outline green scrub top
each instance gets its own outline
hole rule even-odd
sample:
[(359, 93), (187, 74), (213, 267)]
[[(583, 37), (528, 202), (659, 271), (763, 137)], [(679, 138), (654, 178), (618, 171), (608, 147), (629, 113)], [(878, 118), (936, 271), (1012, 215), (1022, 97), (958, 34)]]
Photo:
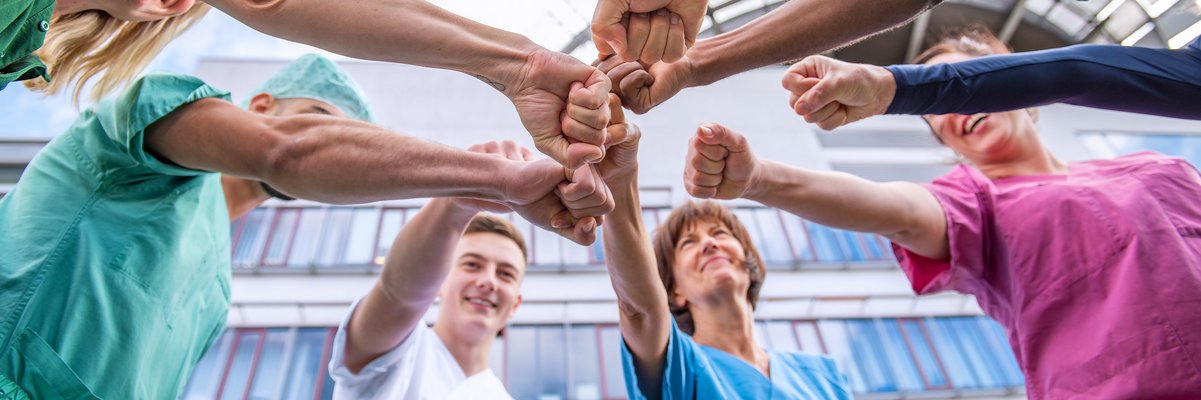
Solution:
[(172, 166), (145, 151), (145, 128), (183, 105), (209, 96), (229, 100), (228, 94), (190, 76), (157, 74), (137, 80), (128, 91), (85, 111), (67, 131), (53, 140), (31, 161), (18, 183), (0, 203), (0, 337), (0, 381), (15, 382), (33, 399), (175, 399), (181, 393), (195, 364), (223, 330), (230, 301), (230, 223), (218, 174)]
[(46, 67), (39, 58), (31, 54), (41, 47), (48, 29), (55, 2), (54, 0), (2, 0), (0, 4), (0, 91), (10, 82), (31, 79), (41, 76), (45, 79), (50, 80)]

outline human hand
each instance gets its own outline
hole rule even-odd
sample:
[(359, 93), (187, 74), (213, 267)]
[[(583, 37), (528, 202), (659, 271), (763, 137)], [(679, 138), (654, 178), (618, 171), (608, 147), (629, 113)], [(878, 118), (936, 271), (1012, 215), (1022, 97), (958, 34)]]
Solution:
[(678, 61), (670, 63), (656, 63), (647, 70), (639, 62), (623, 62), (619, 57), (612, 57), (594, 62), (600, 70), (605, 72), (626, 108), (637, 114), (643, 114), (670, 98), (689, 85), (694, 70), (691, 60), (686, 56)]
[(803, 116), (807, 122), (817, 124), (820, 128), (828, 130), (869, 117), (885, 113), (894, 98), (896, 90), (895, 78), (887, 69), (873, 65), (848, 63), (822, 56), (810, 56), (789, 68), (782, 81), (783, 86), (791, 93), (789, 103), (797, 114)]
[[(588, 245), (595, 241), (595, 228), (600, 222), (598, 217), (612, 210), (612, 199), (606, 187), (589, 173), (595, 167), (590, 165), (573, 173), (550, 158), (532, 161), (530, 151), (510, 141), (490, 142), (473, 146), (468, 150), (495, 154), (499, 157), (514, 161), (513, 165), (502, 170), (502, 184), (505, 199), (499, 203), (470, 199), (456, 199), (457, 205), (486, 211), (503, 212), (511, 209), (535, 226), (556, 233), (577, 243)], [(559, 195), (560, 188), (570, 185), (571, 201), (565, 200)]]
[(660, 62), (674, 62), (682, 58), (684, 54), (695, 42), (706, 12), (708, 0), (598, 0), (591, 27), (593, 41), (597, 48), (600, 59), (615, 54), (623, 61), (640, 61), (647, 66)]
[(641, 135), (640, 130), (637, 125), (626, 121), (622, 107), (621, 101), (616, 94), (610, 94), (609, 106), (611, 111), (610, 124), (608, 128), (607, 156), (597, 165), (601, 175), (607, 184), (615, 180), (633, 178), (637, 173), (637, 155), (639, 142)]
[(607, 104), (610, 82), (604, 73), (567, 55), (542, 49), (531, 53), (521, 71), (521, 77), (513, 88), (501, 89), (512, 101), (518, 112), (522, 123), (532, 136), (537, 149), (568, 168), (576, 169), (587, 163), (597, 162), (604, 157), (605, 131), (609, 118)]
[(705, 123), (698, 127), (696, 136), (690, 140), (684, 175), (685, 187), (689, 194), (698, 198), (732, 199), (744, 197), (757, 186), (759, 166), (759, 161), (752, 153), (744, 136), (718, 124)]

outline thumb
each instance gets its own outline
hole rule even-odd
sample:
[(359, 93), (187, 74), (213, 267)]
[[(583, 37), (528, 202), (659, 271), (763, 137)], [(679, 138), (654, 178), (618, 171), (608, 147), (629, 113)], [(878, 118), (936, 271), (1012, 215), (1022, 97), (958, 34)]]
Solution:
[(745, 138), (741, 135), (719, 124), (713, 123), (707, 123), (702, 125), (698, 128), (697, 137), (702, 143), (712, 145), (719, 145), (725, 147), (731, 152), (737, 152), (744, 151), (747, 146)]
[(794, 108), (800, 114), (810, 114), (825, 107), (831, 103), (838, 101), (845, 95), (846, 87), (836, 83), (834, 79), (826, 78), (820, 80), (801, 96), (797, 104)]
[(595, 20), (592, 34), (593, 41), (598, 51), (600, 58), (604, 58), (609, 55), (616, 54), (623, 54), (626, 49), (626, 38), (627, 36), (626, 27), (619, 21), (597, 27)]

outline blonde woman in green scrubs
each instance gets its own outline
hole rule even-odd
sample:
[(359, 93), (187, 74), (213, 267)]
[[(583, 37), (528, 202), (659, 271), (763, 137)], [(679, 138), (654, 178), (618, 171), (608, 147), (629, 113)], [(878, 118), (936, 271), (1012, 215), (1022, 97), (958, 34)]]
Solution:
[[(326, 59), (307, 55), (271, 79), (249, 103), (249, 112), (228, 102), (228, 94), (188, 75), (150, 75), (135, 82), (129, 90), (84, 111), (74, 125), (47, 145), (29, 165), (20, 181), (0, 202), (0, 376), (0, 398), (68, 399), (91, 398), (132, 399), (168, 399), (178, 397), (195, 363), (223, 329), (230, 299), (230, 263), (229, 210), (248, 207), (226, 202), (220, 175), (263, 181), (284, 195), (331, 203), (357, 203), (388, 199), (440, 196), (474, 197), (503, 203), (534, 223), (585, 244), (595, 240), (595, 221), (590, 217), (572, 218), (572, 213), (606, 212), (613, 208), (602, 181), (585, 168), (570, 174), (554, 160), (516, 161), (455, 149), (392, 132), (359, 120), (370, 119), (366, 104), (349, 78)], [(608, 204), (586, 210), (569, 210), (554, 192), (562, 184), (579, 187), (571, 192), (592, 192), (596, 201), (570, 202)]]

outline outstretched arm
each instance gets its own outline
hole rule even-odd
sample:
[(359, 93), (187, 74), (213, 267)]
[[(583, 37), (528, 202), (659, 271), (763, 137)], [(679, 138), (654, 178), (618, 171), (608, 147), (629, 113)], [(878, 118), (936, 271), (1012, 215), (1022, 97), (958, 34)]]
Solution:
[(468, 224), (477, 211), (463, 207), (453, 199), (433, 199), (407, 224), (395, 238), (378, 281), (353, 311), (346, 333), (345, 362), (350, 371), (356, 373), (372, 361), (399, 345), (414, 329), (433, 302), (441, 285), (455, 262), (452, 258), (454, 250)]
[(1113, 45), (1079, 45), (1057, 49), (983, 57), (949, 64), (927, 65), (901, 65), (887, 67), (896, 79), (896, 95), (886, 112), (890, 114), (968, 114), (1004, 111), (1056, 103), (1063, 103), (1104, 109), (1189, 119), (1201, 119), (1201, 110), (1194, 102), (1181, 100), (1201, 98), (1201, 47), (1190, 47), (1177, 50), (1144, 48)]
[(205, 0), (210, 4), (259, 31), (281, 38), (311, 45), (356, 58), (393, 62), (460, 71), (480, 79), (503, 93), (513, 102), (539, 150), (572, 168), (600, 158), (608, 115), (604, 102), (610, 89), (608, 80), (598, 71), (568, 56), (541, 48), (523, 36), (490, 27), (462, 17), (422, 0), (386, 0), (331, 2), (323, 0)]
[(648, 70), (639, 72), (625, 71), (616, 74), (613, 69), (624, 60), (614, 56), (600, 68), (607, 72), (628, 108), (642, 114), (673, 96), (684, 88), (707, 85), (733, 75), (753, 69), (794, 60), (842, 46), (877, 32), (902, 24), (922, 12), (938, 4), (942, 0), (893, 0), (887, 1), (865, 0), (793, 0), (784, 3), (776, 9), (736, 29), (697, 42), (679, 62), (653, 64)]
[(809, 57), (791, 67), (783, 79), (784, 87), (791, 92), (790, 105), (806, 120), (828, 130), (871, 116), (883, 114), (968, 114), (1005, 111), (1055, 103), (1063, 103), (1105, 109), (1188, 119), (1201, 119), (1201, 108), (1181, 99), (1201, 98), (1201, 43), (1177, 50), (1140, 48), (1112, 45), (1081, 45), (1041, 51), (990, 56), (952, 63), (931, 65), (897, 65), (886, 67), (848, 63), (820, 56)]
[(607, 216), (602, 230), (605, 260), (618, 301), (620, 324), (625, 342), (633, 356), (641, 391), (651, 398), (656, 398), (661, 391), (665, 353), (671, 329), (671, 316), (667, 304), (668, 300), (657, 271), (656, 261), (651, 242), (643, 224), (637, 177), (637, 150), (640, 134), (637, 126), (625, 122), (619, 102), (614, 99), (611, 103), (613, 108), (613, 124), (608, 128), (622, 141), (609, 149), (609, 154), (600, 166), (606, 182), (612, 191), (616, 205), (615, 210)]
[(835, 228), (880, 234), (901, 246), (932, 259), (948, 259), (949, 253), (946, 232), (946, 222), (941, 205), (928, 190), (916, 184), (905, 182), (877, 183), (841, 172), (810, 171), (756, 158), (751, 152), (745, 137), (720, 125), (710, 124), (701, 127), (690, 145), (685, 172), (686, 187), (691, 195), (702, 198), (745, 198), (792, 213), (809, 220)]
[[(595, 216), (601, 215), (613, 207), (592, 168), (582, 168), (569, 176), (564, 168), (550, 159), (528, 162), (509, 160), (492, 155), (469, 152), (388, 131), (378, 126), (353, 120), (319, 115), (273, 116), (251, 113), (222, 100), (202, 99), (183, 106), (151, 125), (146, 132), (146, 148), (153, 154), (180, 166), (264, 181), (276, 189), (293, 197), (338, 204), (425, 197), (463, 197), (496, 201), (508, 206), (539, 227), (556, 232), (578, 243), (592, 243), (595, 233), (582, 228)], [(555, 197), (554, 188), (566, 180), (579, 187), (588, 204), (603, 204), (586, 210), (576, 210)]]

